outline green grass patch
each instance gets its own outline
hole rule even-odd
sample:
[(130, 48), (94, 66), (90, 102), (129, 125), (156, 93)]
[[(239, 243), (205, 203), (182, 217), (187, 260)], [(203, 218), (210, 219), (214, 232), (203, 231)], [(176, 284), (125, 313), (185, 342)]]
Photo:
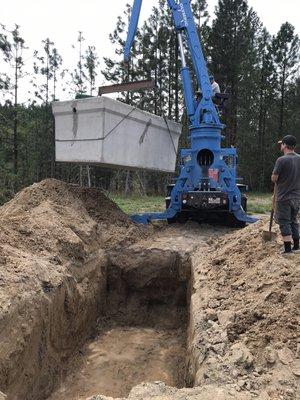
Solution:
[(149, 212), (157, 212), (165, 210), (165, 201), (164, 197), (160, 196), (143, 196), (139, 197), (135, 195), (133, 196), (112, 195), (111, 198), (125, 213), (130, 214), (135, 214)]
[[(140, 197), (136, 195), (130, 196), (114, 195), (109, 196), (125, 213), (130, 214), (136, 214), (148, 212), (159, 212), (165, 210), (165, 200), (163, 196), (142, 196)], [(272, 204), (271, 194), (251, 193), (247, 193), (248, 201), (248, 212), (252, 214), (262, 214), (269, 213), (271, 209), (271, 202)]]
[(270, 213), (272, 205), (272, 194), (266, 193), (259, 193), (249, 192), (251, 193), (247, 193), (248, 201), (248, 212), (250, 213), (261, 214), (265, 214)]

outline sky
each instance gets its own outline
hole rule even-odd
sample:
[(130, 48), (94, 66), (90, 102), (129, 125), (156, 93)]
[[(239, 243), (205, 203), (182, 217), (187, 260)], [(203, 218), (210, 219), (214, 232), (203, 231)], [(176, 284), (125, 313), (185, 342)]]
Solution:
[[(114, 29), (118, 16), (122, 14), (126, 3), (132, 4), (133, 0), (28, 0), (9, 0), (1, 7), (0, 22), (10, 29), (17, 23), (21, 28), (21, 33), (30, 49), (26, 54), (25, 59), (28, 65), (32, 62), (32, 50), (41, 48), (41, 41), (47, 37), (53, 41), (64, 59), (64, 65), (76, 58), (71, 45), (76, 43), (78, 31), (82, 31), (85, 38), (86, 45), (94, 45), (100, 58), (114, 55), (108, 36)], [(283, 22), (288, 21), (294, 25), (298, 34), (300, 34), (300, 0), (248, 0), (248, 4), (256, 11), (264, 24), (271, 34), (275, 34)], [(143, 0), (140, 23), (149, 16), (153, 6), (158, 4), (158, 0)], [(207, 0), (211, 16), (218, 0)], [(99, 76), (98, 85), (105, 84), (104, 78)]]

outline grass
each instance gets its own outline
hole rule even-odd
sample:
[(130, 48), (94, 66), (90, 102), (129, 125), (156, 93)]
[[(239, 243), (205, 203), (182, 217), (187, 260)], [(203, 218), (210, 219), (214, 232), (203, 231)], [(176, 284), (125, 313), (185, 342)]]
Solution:
[(270, 213), (272, 206), (272, 194), (268, 193), (254, 193), (252, 192), (247, 194), (248, 200), (248, 211), (249, 213), (262, 214), (266, 214)]
[(163, 211), (165, 208), (165, 202), (164, 197), (160, 196), (143, 196), (139, 197), (136, 195), (132, 196), (112, 195), (111, 198), (124, 212), (128, 214), (132, 214), (148, 212), (152, 212)]
[[(160, 196), (138, 196), (110, 195), (111, 199), (127, 214), (132, 214), (148, 212), (154, 212), (163, 211), (165, 208), (165, 202), (164, 197)], [(247, 193), (248, 201), (248, 212), (251, 214), (266, 214), (270, 212), (271, 208), (271, 194), (253, 193)]]

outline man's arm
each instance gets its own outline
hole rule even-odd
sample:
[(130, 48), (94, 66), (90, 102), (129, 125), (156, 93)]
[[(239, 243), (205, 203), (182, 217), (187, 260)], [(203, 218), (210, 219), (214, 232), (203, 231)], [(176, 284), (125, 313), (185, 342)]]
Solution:
[(279, 176), (278, 175), (273, 173), (271, 176), (271, 180), (274, 184), (275, 183), (279, 180), (278, 179)]
[(277, 183), (281, 170), (282, 166), (281, 160), (279, 159), (278, 158), (275, 164), (274, 169), (271, 176), (271, 180), (273, 183)]

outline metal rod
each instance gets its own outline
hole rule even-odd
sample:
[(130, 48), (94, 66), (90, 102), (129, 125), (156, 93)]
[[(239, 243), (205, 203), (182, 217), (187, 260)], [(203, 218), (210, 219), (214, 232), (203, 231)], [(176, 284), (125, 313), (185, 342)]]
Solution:
[(144, 80), (135, 82), (130, 82), (119, 84), (117, 84), (99, 87), (98, 94), (100, 97), (103, 93), (104, 94), (127, 91), (135, 91), (143, 89), (151, 89), (155, 87), (155, 82), (152, 80)]
[(184, 50), (183, 37), (181, 32), (178, 32), (178, 39), (180, 55), (182, 64), (182, 68), (185, 68), (187, 64), (186, 63), (185, 53)]

